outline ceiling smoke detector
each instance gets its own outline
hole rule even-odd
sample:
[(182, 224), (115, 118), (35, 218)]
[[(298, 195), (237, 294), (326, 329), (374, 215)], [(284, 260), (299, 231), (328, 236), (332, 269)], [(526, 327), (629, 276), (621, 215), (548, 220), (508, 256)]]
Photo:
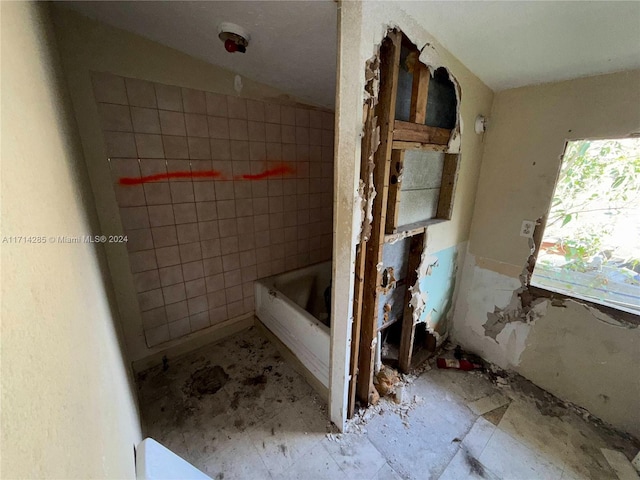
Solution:
[(227, 22), (223, 22), (218, 27), (219, 38), (223, 41), (226, 50), (230, 53), (240, 52), (241, 53), (245, 53), (250, 39), (249, 33), (241, 26)]

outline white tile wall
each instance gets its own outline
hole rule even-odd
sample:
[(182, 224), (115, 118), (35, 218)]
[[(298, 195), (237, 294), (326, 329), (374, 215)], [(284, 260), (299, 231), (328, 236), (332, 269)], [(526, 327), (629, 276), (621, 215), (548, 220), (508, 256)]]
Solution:
[[(188, 334), (253, 310), (253, 280), (331, 258), (333, 161), (333, 114), (302, 107), (294, 107), (96, 73), (92, 79), (101, 117), (114, 187), (123, 225), (129, 239), (127, 247), (139, 301), (147, 344), (153, 346)], [(138, 185), (120, 185), (120, 177), (138, 178), (175, 172), (196, 173), (214, 169), (222, 173), (219, 179), (196, 177), (159, 179)], [(238, 179), (243, 175), (257, 175), (285, 163), (292, 168), (292, 173), (259, 180)]]

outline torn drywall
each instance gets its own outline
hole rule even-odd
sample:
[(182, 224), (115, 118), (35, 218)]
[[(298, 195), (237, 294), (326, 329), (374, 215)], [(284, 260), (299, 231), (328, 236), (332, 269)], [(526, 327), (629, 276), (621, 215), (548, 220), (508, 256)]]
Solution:
[(364, 100), (363, 104), (364, 112), (363, 137), (363, 155), (366, 155), (366, 163), (362, 167), (362, 172), (358, 192), (358, 199), (356, 203), (360, 205), (361, 227), (358, 237), (357, 242), (366, 242), (370, 238), (373, 219), (373, 206), (376, 195), (373, 172), (375, 167), (374, 158), (380, 143), (380, 128), (375, 112), (375, 108), (378, 102), (378, 97), (380, 80), (379, 47), (376, 55), (366, 62), (365, 73), (365, 79)]
[[(413, 310), (414, 323), (425, 322), (427, 329), (437, 336), (447, 330), (443, 323), (452, 306), (453, 291), (456, 282), (457, 266), (454, 254), (445, 260), (444, 266), (439, 272), (445, 272), (441, 283), (423, 281), (438, 265), (438, 256), (426, 255), (426, 247), (422, 252), (420, 264), (417, 270), (418, 279), (414, 285), (408, 285), (410, 293), (410, 304)], [(375, 113), (380, 78), (379, 59), (380, 44), (377, 44), (374, 56), (366, 62), (365, 79), (366, 83), (364, 101), (365, 121), (364, 125), (365, 141), (362, 148), (367, 148), (366, 165), (363, 161), (363, 170), (358, 192), (362, 218), (360, 241), (367, 241), (370, 236), (373, 217), (373, 203), (376, 193), (373, 181), (374, 155), (380, 143), (380, 132)], [(456, 122), (448, 144), (448, 151), (452, 153), (460, 153), (462, 125), (460, 110), (461, 98), (461, 88), (456, 78), (443, 63), (435, 46), (430, 42), (426, 42), (421, 50), (417, 59), (425, 64), (432, 75), (439, 68), (444, 68), (455, 88), (456, 102)], [(387, 244), (393, 244), (408, 237), (409, 232), (400, 232), (386, 239)], [(396, 284), (379, 286), (379, 293), (386, 295)], [(387, 33), (398, 26), (388, 24), (385, 29)], [(367, 129), (375, 128), (374, 133), (367, 139)], [(428, 306), (431, 290), (434, 294), (430, 305)], [(390, 307), (382, 314), (389, 317)], [(455, 253), (457, 248), (453, 247), (448, 251)], [(384, 310), (386, 302), (380, 306)], [(411, 34), (406, 35), (411, 39)], [(439, 332), (435, 331), (436, 326)]]
[(419, 56), (419, 60), (426, 65), (429, 70), (432, 77), (438, 68), (444, 68), (447, 72), (450, 80), (453, 84), (455, 88), (456, 98), (456, 125), (452, 131), (448, 144), (447, 152), (453, 154), (460, 153), (461, 143), (461, 138), (463, 127), (460, 110), (462, 91), (459, 83), (455, 77), (443, 62), (436, 48), (431, 42), (426, 42), (422, 49)]
[[(521, 286), (513, 291), (510, 301), (505, 307), (494, 306), (493, 312), (487, 312), (487, 320), (484, 324), (485, 335), (497, 341), (497, 337), (510, 322), (519, 322), (530, 324), (547, 314), (549, 307), (565, 307), (567, 302), (572, 302), (585, 306), (595, 318), (609, 325), (627, 328), (637, 328), (638, 325), (616, 319), (598, 309), (578, 300), (567, 298), (563, 296), (556, 297), (550, 291), (548, 296), (542, 296), (530, 287), (530, 281), (535, 265), (537, 254), (536, 241), (530, 237), (529, 242), (530, 254), (519, 278)], [(534, 237), (538, 243), (542, 241), (543, 221), (540, 217), (536, 222)]]
[[(505, 307), (501, 308), (496, 305), (492, 312), (487, 312), (487, 321), (483, 326), (485, 330), (485, 335), (497, 341), (497, 337), (502, 331), (506, 325), (512, 322), (522, 322), (528, 324), (545, 314), (548, 306), (549, 300), (545, 299), (534, 298), (529, 291), (529, 284), (537, 253), (536, 244), (533, 238), (528, 238), (530, 253), (519, 277), (520, 283), (520, 287), (513, 291), (510, 301)], [(536, 223), (537, 227), (533, 237), (537, 238), (541, 237), (541, 231), (537, 228), (543, 223), (540, 217)]]
[(428, 329), (441, 335), (447, 333), (450, 314), (453, 306), (453, 300), (458, 272), (458, 247), (454, 246), (431, 254), (427, 258), (428, 266), (425, 275), (419, 278), (418, 284), (421, 291), (427, 292), (427, 298), (421, 314), (420, 321), (425, 323)]

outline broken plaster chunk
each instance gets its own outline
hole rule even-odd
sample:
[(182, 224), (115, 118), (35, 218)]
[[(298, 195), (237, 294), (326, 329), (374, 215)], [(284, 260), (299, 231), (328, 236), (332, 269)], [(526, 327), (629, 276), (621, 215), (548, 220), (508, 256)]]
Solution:
[(374, 380), (375, 387), (382, 397), (386, 396), (395, 392), (395, 388), (398, 383), (400, 383), (400, 378), (397, 371), (385, 365), (381, 369), (375, 377)]
[(404, 384), (401, 383), (396, 386), (394, 397), (394, 401), (399, 404), (401, 404), (403, 400), (404, 391), (405, 387)]
[(429, 69), (431, 74), (439, 67), (443, 65), (439, 55), (434, 46), (430, 43), (426, 43), (422, 49), (419, 55), (419, 60), (426, 65)]
[(383, 317), (383, 323), (387, 323), (389, 320), (389, 314), (392, 308), (390, 304), (388, 303), (386, 303), (383, 308), (384, 312)]
[(370, 404), (375, 406), (376, 405), (377, 405), (380, 399), (380, 395), (375, 387), (374, 386), (369, 394), (369, 398), (368, 399)]

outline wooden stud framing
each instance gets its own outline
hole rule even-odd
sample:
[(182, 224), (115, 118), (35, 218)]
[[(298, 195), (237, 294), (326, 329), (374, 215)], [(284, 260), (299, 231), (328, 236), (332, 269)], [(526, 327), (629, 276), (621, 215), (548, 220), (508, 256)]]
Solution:
[(453, 207), (453, 198), (455, 190), (455, 185), (457, 180), (459, 161), (459, 155), (455, 154), (446, 154), (445, 156), (437, 212), (437, 218), (446, 219), (451, 219)]
[(363, 302), (357, 384), (357, 397), (368, 404), (374, 391), (373, 382), (375, 351), (375, 340), (377, 339), (378, 287), (381, 281), (381, 274), (378, 270), (377, 266), (381, 259), (385, 232), (389, 175), (394, 125), (394, 116), (397, 92), (398, 72), (402, 35), (398, 30), (389, 33), (381, 45), (380, 54), (380, 87), (376, 114), (380, 131), (380, 143), (374, 155), (374, 183), (376, 194), (373, 205), (373, 219), (370, 239), (366, 244), (366, 254), (364, 270)]
[[(348, 412), (349, 418), (353, 415), (356, 397), (366, 404), (370, 403), (375, 390), (373, 384), (375, 350), (378, 331), (378, 308), (382, 279), (381, 261), (385, 242), (394, 241), (398, 235), (410, 237), (404, 306), (399, 357), (400, 369), (407, 373), (411, 365), (415, 332), (414, 311), (410, 305), (411, 297), (410, 289), (418, 280), (418, 270), (425, 244), (427, 226), (451, 218), (453, 196), (458, 170), (458, 155), (446, 154), (437, 214), (437, 218), (402, 227), (404, 232), (398, 232), (398, 216), (401, 192), (401, 181), (405, 150), (417, 150), (446, 152), (452, 131), (425, 125), (430, 75), (428, 68), (418, 61), (414, 64), (409, 122), (395, 121), (395, 113), (401, 44), (405, 40), (401, 32), (393, 31), (388, 34), (380, 47), (380, 83), (376, 108), (369, 104), (366, 110), (365, 130), (362, 142), (362, 180), (367, 184), (372, 174), (375, 191), (369, 237), (358, 245), (355, 269), (354, 316), (352, 341)], [(379, 145), (374, 146), (372, 139), (379, 134)]]
[(414, 150), (429, 151), (444, 152), (448, 149), (448, 145), (427, 144), (418, 142), (399, 141), (395, 140), (393, 142), (393, 149), (402, 150)]
[(389, 188), (388, 209), (386, 219), (386, 233), (394, 231), (398, 223), (398, 219), (400, 200), (401, 176), (404, 166), (404, 151), (400, 150), (393, 150), (392, 154), (389, 184)]
[(447, 145), (451, 135), (451, 130), (408, 122), (396, 121), (395, 124), (393, 134), (393, 140), (398, 141), (403, 141), (435, 144), (442, 145)]
[(410, 121), (414, 123), (424, 124), (426, 119), (428, 90), (430, 79), (430, 74), (428, 68), (420, 62), (417, 62), (414, 68), (412, 88), (412, 95), (410, 107)]
[(415, 332), (415, 324), (413, 316), (413, 309), (410, 305), (411, 295), (410, 288), (417, 282), (418, 278), (417, 270), (419, 267), (426, 237), (426, 233), (421, 233), (411, 237), (410, 244), (406, 284), (407, 288), (405, 296), (404, 311), (402, 321), (401, 341), (399, 351), (399, 368), (404, 373), (408, 373), (411, 365)]
[(355, 276), (355, 284), (356, 288), (354, 302), (354, 318), (352, 326), (352, 335), (350, 365), (350, 377), (348, 397), (348, 410), (347, 414), (348, 418), (352, 418), (355, 411), (356, 391), (357, 381), (359, 373), (358, 370), (358, 361), (360, 353), (360, 342), (361, 324), (363, 307), (362, 302), (364, 281), (364, 262), (365, 256), (362, 250), (365, 246), (362, 242), (357, 248)]

